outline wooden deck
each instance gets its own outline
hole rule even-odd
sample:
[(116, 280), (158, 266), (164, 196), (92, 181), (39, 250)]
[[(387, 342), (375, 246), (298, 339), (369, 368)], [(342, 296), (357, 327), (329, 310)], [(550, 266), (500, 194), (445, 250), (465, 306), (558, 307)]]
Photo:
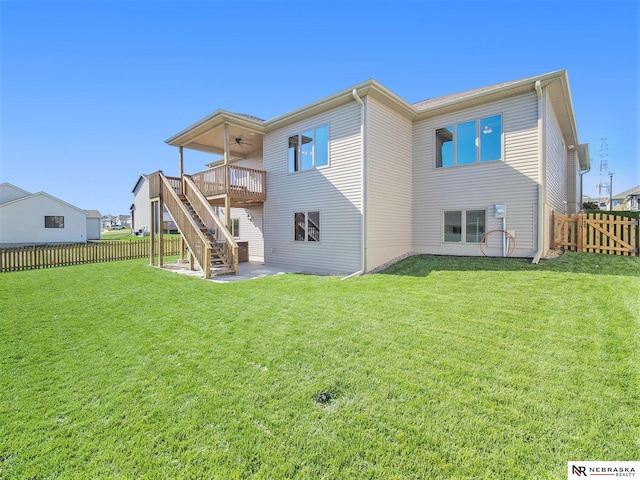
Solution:
[(232, 207), (249, 207), (262, 204), (266, 199), (266, 172), (260, 170), (243, 167), (222, 165), (205, 171), (190, 175), (192, 180), (212, 206), (224, 206), (225, 197), (229, 196)]
[[(225, 206), (225, 196), (229, 196), (232, 207), (245, 208), (263, 204), (266, 199), (266, 171), (230, 165), (228, 166), (222, 165), (208, 170), (188, 175), (212, 206)], [(160, 189), (158, 177), (150, 174), (150, 198), (158, 197)], [(166, 177), (173, 189), (178, 195), (183, 194), (181, 179), (176, 177)]]

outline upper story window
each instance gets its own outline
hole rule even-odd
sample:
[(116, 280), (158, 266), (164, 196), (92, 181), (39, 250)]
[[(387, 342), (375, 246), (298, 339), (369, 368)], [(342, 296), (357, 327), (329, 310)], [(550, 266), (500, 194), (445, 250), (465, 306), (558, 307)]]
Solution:
[(328, 124), (317, 128), (308, 130), (296, 135), (288, 137), (288, 173), (313, 169), (320, 167), (327, 166), (329, 162), (328, 147), (328, 140), (329, 134)]
[(45, 216), (45, 228), (64, 228), (64, 216)]
[(436, 130), (436, 168), (448, 167), (492, 161), (502, 160), (502, 114), (492, 116), (440, 128)]

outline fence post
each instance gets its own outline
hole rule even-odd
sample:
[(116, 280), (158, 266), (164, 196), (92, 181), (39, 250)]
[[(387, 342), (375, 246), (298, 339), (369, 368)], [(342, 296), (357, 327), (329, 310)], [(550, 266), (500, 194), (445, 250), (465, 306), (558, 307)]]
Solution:
[(585, 213), (578, 213), (577, 224), (577, 251), (579, 252), (583, 252), (584, 248), (583, 222), (584, 214)]

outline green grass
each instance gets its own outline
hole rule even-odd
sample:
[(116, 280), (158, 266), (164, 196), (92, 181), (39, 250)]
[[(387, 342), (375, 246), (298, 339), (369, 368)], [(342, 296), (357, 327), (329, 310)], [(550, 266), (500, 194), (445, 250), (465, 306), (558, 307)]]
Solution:
[(406, 260), (383, 273), (344, 281), (334, 277), (291, 275), (221, 285), (152, 268), (139, 260), (0, 274), (0, 478), (416, 478), (565, 479), (567, 460), (636, 460), (640, 446), (640, 340), (639, 259), (589, 254), (569, 254), (536, 266), (517, 259), (418, 257)]
[(138, 240), (149, 239), (149, 237), (138, 237), (131, 234), (131, 229), (127, 229), (117, 230), (113, 230), (101, 231), (100, 240), (103, 241), (119, 241)]
[[(100, 241), (127, 241), (131, 240), (142, 241), (149, 241), (150, 236), (140, 236), (132, 235), (131, 229), (125, 229), (121, 230), (102, 231)], [(180, 234), (164, 234), (163, 237), (168, 238), (180, 238)]]

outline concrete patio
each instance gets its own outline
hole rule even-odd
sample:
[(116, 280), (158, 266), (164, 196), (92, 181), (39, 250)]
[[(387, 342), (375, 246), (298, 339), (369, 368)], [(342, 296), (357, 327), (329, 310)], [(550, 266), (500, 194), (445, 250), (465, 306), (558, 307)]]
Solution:
[[(284, 267), (274, 267), (265, 265), (262, 261), (256, 260), (238, 263), (239, 271), (238, 275), (224, 275), (211, 277), (209, 280), (216, 283), (228, 283), (243, 280), (248, 280), (290, 273), (299, 273), (296, 270)], [(188, 262), (179, 262), (166, 264), (162, 268), (178, 273), (200, 278), (205, 278), (201, 270), (190, 270)]]

